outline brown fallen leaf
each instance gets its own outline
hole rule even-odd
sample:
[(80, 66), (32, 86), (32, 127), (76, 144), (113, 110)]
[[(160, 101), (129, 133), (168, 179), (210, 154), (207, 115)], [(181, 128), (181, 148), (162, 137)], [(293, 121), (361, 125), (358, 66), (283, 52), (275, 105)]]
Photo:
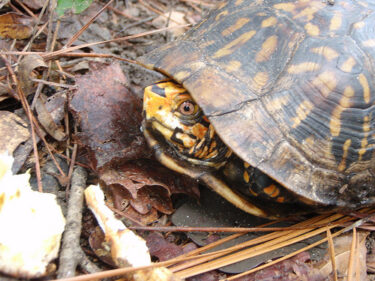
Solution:
[(32, 78), (38, 74), (34, 73), (34, 71), (38, 68), (46, 68), (47, 66), (43, 59), (40, 55), (35, 54), (29, 55), (28, 55), (23, 58), (20, 62), (19, 67), (19, 82), (23, 91), (27, 96), (35, 91), (35, 87), (34, 83), (31, 78)]
[(38, 9), (42, 8), (45, 1), (43, 0), (22, 0), (23, 3), (30, 8), (34, 10), (38, 10)]
[(124, 199), (130, 202), (132, 207), (142, 214), (147, 214), (153, 208), (165, 214), (171, 214), (173, 210), (172, 202), (170, 196), (173, 194), (184, 193), (194, 197), (199, 197), (199, 190), (196, 182), (190, 178), (176, 173), (169, 170), (154, 161), (148, 160), (139, 160), (126, 163), (113, 169), (108, 169), (100, 173), (100, 178), (105, 184), (111, 188), (114, 196), (113, 200), (116, 208), (121, 209), (122, 202)]
[[(336, 263), (337, 273), (339, 280), (347, 280), (348, 270), (352, 244), (353, 236), (352, 231), (339, 236), (333, 239), (334, 245), (335, 259)], [(357, 241), (355, 249), (355, 253), (353, 263), (353, 273), (352, 280), (367, 280), (366, 255), (367, 251), (365, 243), (366, 243), (366, 238), (368, 235), (368, 231), (357, 231)], [(322, 274), (328, 278), (332, 273), (332, 267), (331, 260), (328, 253), (324, 259), (315, 266), (315, 268), (318, 268)]]
[(19, 39), (25, 39), (29, 38), (32, 34), (33, 30), (34, 20), (32, 17), (25, 16), (20, 14), (10, 12), (2, 15), (0, 15), (0, 37), (4, 38)]
[(165, 261), (176, 257), (183, 254), (184, 252), (182, 246), (179, 246), (174, 243), (169, 242), (165, 240), (165, 239), (161, 234), (154, 232), (147, 236), (146, 241), (147, 247), (149, 248), (150, 254), (151, 256), (155, 256), (156, 257), (161, 261)]
[(90, 167), (96, 171), (102, 170), (106, 167), (112, 166), (127, 161), (140, 158), (151, 157), (151, 153), (146, 144), (140, 128), (142, 117), (142, 101), (125, 86), (127, 81), (118, 63), (105, 64), (101, 63), (90, 63), (90, 73), (76, 78), (77, 91), (74, 93), (70, 103), (70, 109), (80, 127), (80, 132), (75, 136), (78, 142), (87, 152), (85, 156)]
[(46, 131), (48, 132), (48, 134), (58, 141), (62, 141), (66, 139), (67, 137), (66, 133), (64, 132), (64, 128), (56, 124), (51, 114), (48, 110), (44, 102), (39, 98), (38, 98), (35, 104), (35, 109), (37, 113), (38, 119), (38, 120)]
[(15, 149), (23, 142), (24, 142), (28, 139), (30, 135), (27, 123), (15, 114), (7, 111), (0, 111), (0, 153), (8, 151), (11, 155)]

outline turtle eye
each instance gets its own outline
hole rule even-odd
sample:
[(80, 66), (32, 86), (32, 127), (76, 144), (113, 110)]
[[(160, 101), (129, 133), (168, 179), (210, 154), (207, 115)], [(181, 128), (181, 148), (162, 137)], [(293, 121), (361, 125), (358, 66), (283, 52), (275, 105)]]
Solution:
[(197, 106), (192, 101), (188, 100), (183, 102), (179, 105), (178, 111), (182, 114), (185, 115), (192, 115), (196, 113), (197, 111)]

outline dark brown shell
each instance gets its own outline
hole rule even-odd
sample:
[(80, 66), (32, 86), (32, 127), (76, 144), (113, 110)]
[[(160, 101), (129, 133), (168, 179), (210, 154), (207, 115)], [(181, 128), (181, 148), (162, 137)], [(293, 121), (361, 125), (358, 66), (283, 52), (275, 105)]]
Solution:
[(215, 10), (203, 21), (178, 40), (150, 53), (141, 59), (142, 63), (171, 77), (183, 85), (202, 108), (225, 143), (241, 158), (256, 167), (311, 203), (352, 208), (375, 204), (375, 157), (374, 153), (375, 135), (375, 78), (375, 3), (371, 1), (336, 0), (332, 5), (321, 0), (293, 1), (232, 0)]

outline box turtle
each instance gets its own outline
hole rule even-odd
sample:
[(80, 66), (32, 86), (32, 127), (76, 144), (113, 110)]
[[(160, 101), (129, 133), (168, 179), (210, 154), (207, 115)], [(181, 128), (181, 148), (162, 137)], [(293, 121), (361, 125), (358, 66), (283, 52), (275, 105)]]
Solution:
[(280, 1), (276, 0), (233, 0), (224, 3), (180, 38), (140, 58), (142, 64), (165, 75), (166, 79), (146, 88), (144, 95), (144, 113), (143, 130), (148, 142), (161, 162), (169, 168), (202, 181), (225, 198), (243, 210), (254, 215), (272, 218), (298, 213), (332, 210), (350, 210), (375, 204), (375, 82), (375, 2), (371, 0), (337, 0), (333, 1), (311, 0)]

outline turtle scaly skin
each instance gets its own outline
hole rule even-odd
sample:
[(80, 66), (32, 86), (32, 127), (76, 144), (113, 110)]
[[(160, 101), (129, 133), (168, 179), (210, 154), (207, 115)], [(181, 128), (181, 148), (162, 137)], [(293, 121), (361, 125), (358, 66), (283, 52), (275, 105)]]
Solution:
[[(201, 180), (224, 197), (247, 212), (260, 216), (275, 217), (299, 210), (350, 210), (375, 204), (375, 157), (374, 153), (375, 135), (374, 79), (375, 69), (375, 1), (336, 0), (333, 5), (320, 0), (302, 1), (274, 1), (233, 0), (223, 3), (205, 19), (179, 39), (153, 51), (140, 59), (141, 63), (147, 67), (163, 73), (168, 79), (170, 91), (179, 90), (189, 102), (185, 113), (191, 109), (199, 118), (194, 120), (200, 128), (190, 131), (185, 115), (166, 107), (158, 109), (153, 105), (154, 97), (147, 99), (147, 91), (154, 93), (152, 89), (146, 89), (144, 108), (145, 112), (144, 129), (146, 138), (154, 149), (161, 162), (171, 168)], [(200, 150), (199, 142), (193, 142), (200, 137), (205, 138), (201, 145), (206, 151)], [(157, 83), (154, 88), (163, 88)], [(170, 132), (163, 125), (169, 126)]]

